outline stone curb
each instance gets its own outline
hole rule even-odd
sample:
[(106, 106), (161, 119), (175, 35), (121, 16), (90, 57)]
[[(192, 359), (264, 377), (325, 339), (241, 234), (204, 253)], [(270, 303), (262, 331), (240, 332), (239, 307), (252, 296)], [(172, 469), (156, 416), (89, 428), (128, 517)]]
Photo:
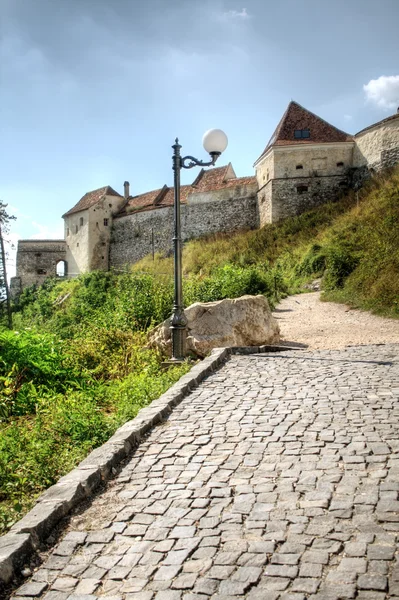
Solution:
[(57, 523), (82, 501), (90, 497), (102, 482), (106, 482), (112, 477), (113, 469), (123, 461), (140, 442), (145, 434), (155, 425), (163, 421), (191, 390), (198, 386), (203, 379), (214, 371), (233, 354), (248, 354), (289, 350), (294, 348), (279, 346), (259, 346), (253, 347), (215, 348), (210, 355), (195, 366), (166, 392), (147, 407), (140, 410), (137, 416), (120, 427), (106, 443), (92, 451), (78, 466), (43, 493), (32, 510), (27, 513), (21, 520), (14, 524), (8, 533), (0, 537), (0, 585), (9, 583), (17, 572), (38, 549), (41, 542), (43, 542)]

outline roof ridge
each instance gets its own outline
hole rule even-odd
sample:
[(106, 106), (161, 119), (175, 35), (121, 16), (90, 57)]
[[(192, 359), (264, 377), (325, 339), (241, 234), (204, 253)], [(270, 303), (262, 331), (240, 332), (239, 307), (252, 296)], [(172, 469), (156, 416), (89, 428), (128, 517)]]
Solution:
[(157, 197), (154, 199), (153, 204), (153, 205), (157, 205), (161, 203), (163, 199), (169, 190), (169, 187), (165, 184), (161, 190), (160, 191)]
[(203, 168), (202, 167), (199, 173), (191, 185), (193, 187), (197, 186), (200, 182), (205, 172), (205, 169)]
[[(326, 143), (329, 134), (332, 137), (331, 141), (340, 142), (353, 140), (353, 135), (342, 130), (333, 125), (315, 113), (306, 108), (292, 99), (288, 105), (264, 150), (254, 164), (255, 167), (258, 162), (268, 151), (272, 147), (276, 145), (281, 145), (289, 143), (295, 144), (307, 142), (308, 143)], [(294, 129), (307, 129), (301, 126), (301, 121), (310, 120), (309, 124), (315, 135), (305, 140), (293, 138), (291, 139), (289, 133), (291, 126)], [(295, 135), (293, 130), (292, 135)]]
[(324, 123), (330, 127), (334, 128), (337, 131), (347, 136), (349, 136), (353, 137), (353, 135), (346, 132), (336, 127), (315, 113), (304, 107), (300, 104), (295, 101), (291, 100), (290, 104), (294, 104), (296, 105), (303, 110)]

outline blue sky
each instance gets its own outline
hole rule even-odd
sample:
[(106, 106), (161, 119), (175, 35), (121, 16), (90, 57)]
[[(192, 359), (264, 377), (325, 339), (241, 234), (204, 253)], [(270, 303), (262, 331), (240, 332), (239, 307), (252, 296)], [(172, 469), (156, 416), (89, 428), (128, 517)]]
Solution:
[[(238, 176), (253, 175), (252, 165), (262, 151), (291, 98), (350, 134), (395, 112), (399, 101), (399, 71), (398, 0), (279, 0), (4, 0), (0, 0), (0, 198), (9, 205), (9, 211), (19, 217), (12, 227), (12, 238), (63, 238), (62, 214), (74, 205), (86, 191), (109, 184), (122, 193), (124, 180), (130, 180), (132, 195), (172, 183), (171, 146), (178, 135), (184, 153), (206, 158), (200, 142), (204, 131), (213, 127), (225, 129), (230, 143), (219, 164), (231, 161)], [(182, 172), (185, 184), (196, 178), (195, 171)]]

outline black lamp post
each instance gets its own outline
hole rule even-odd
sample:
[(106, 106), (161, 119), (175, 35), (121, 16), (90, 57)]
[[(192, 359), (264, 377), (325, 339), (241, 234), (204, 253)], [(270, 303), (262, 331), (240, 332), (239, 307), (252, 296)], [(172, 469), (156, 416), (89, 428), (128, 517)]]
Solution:
[(172, 342), (172, 361), (181, 362), (185, 356), (185, 341), (187, 321), (186, 317), (184, 313), (182, 287), (182, 249), (180, 211), (180, 172), (182, 168), (188, 169), (198, 166), (204, 167), (214, 165), (217, 159), (227, 146), (228, 140), (224, 132), (218, 129), (213, 129), (205, 133), (203, 137), (203, 145), (205, 149), (211, 156), (211, 160), (207, 162), (201, 161), (191, 156), (181, 157), (180, 152), (181, 146), (176, 138), (175, 143), (172, 147), (174, 151), (173, 156), (174, 186), (174, 235), (173, 239), (174, 253), (174, 302), (171, 320)]

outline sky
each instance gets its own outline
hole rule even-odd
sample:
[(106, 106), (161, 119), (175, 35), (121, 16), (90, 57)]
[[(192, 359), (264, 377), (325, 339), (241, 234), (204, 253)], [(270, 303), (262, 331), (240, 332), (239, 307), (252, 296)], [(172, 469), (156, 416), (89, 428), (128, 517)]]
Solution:
[[(219, 160), (220, 166), (231, 161), (238, 176), (254, 175), (253, 164), (262, 151), (291, 99), (296, 101), (342, 130), (353, 133), (396, 112), (399, 101), (399, 0), (203, 0), (0, 0), (0, 198), (17, 219), (12, 225), (10, 240), (63, 238), (63, 215), (87, 192), (109, 184), (123, 195), (123, 181), (129, 180), (132, 196), (173, 182), (171, 146), (178, 135), (184, 153), (207, 160), (202, 144), (202, 133), (211, 128), (223, 128), (229, 139), (228, 148)], [(182, 171), (182, 183), (194, 181), (197, 171)], [(11, 252), (8, 270), (13, 274), (16, 254)]]

